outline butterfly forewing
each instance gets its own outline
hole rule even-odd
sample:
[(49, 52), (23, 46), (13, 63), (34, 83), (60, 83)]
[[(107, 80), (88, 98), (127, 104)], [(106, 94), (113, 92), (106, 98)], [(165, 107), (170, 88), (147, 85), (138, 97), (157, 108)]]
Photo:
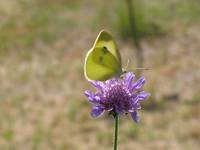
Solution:
[(93, 47), (88, 53), (86, 57), (85, 62), (84, 70), (86, 78), (90, 80), (102, 80), (100, 81), (106, 80), (116, 75), (116, 74), (120, 74), (122, 71), (121, 62), (121, 58), (116, 46), (115, 42), (113, 40), (111, 35), (104, 31), (101, 31), (95, 42)]
[(117, 48), (115, 41), (114, 41), (112, 36), (107, 32), (103, 30), (104, 31), (101, 31), (95, 42), (94, 47), (106, 47), (108, 51), (110, 51), (113, 56), (117, 59), (120, 64), (121, 64), (121, 57)]

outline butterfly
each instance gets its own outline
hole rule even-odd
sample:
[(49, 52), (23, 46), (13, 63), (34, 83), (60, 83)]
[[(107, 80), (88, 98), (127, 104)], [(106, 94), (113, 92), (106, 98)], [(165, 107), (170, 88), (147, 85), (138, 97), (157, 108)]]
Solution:
[(102, 30), (97, 37), (92, 48), (89, 50), (85, 58), (84, 71), (84, 72), (86, 79), (91, 80), (95, 80), (104, 81), (117, 75), (123, 74), (122, 73), (123, 71), (122, 67), (121, 56), (117, 48), (117, 46), (111, 34), (104, 30)]

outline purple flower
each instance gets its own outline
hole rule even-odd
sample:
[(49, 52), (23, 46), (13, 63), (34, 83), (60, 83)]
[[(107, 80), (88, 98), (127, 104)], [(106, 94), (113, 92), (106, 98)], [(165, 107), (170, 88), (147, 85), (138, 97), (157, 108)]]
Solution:
[(93, 107), (91, 114), (92, 117), (97, 117), (101, 115), (106, 111), (107, 111), (113, 114), (117, 113), (121, 115), (121, 114), (129, 112), (130, 113), (132, 118), (135, 122), (139, 122), (139, 118), (137, 112), (137, 110), (142, 108), (141, 107), (140, 102), (147, 99), (147, 98), (150, 94), (146, 92), (142, 91), (142, 89), (141, 89), (145, 82), (145, 78), (143, 77), (142, 77), (137, 81), (133, 83), (135, 76), (133, 73), (130, 72), (125, 74), (123, 78), (115, 78), (108, 80), (104, 82), (98, 81), (90, 81), (93, 86), (97, 89), (97, 90), (96, 94), (90, 91), (85, 91), (85, 95), (86, 95), (90, 103), (92, 103)]

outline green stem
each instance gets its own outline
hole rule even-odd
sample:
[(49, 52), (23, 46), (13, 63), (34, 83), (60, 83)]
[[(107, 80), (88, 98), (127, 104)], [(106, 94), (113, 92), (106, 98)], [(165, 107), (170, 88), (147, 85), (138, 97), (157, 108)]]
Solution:
[[(135, 11), (134, 2), (133, 4), (132, 0), (126, 0), (128, 12), (129, 20), (130, 25), (132, 34), (132, 38), (136, 48), (137, 62), (137, 68), (142, 68), (143, 64), (143, 48), (141, 46), (140, 41), (139, 32), (137, 28), (136, 19)], [(141, 74), (141, 70), (137, 70), (136, 75), (138, 78)]]
[(115, 128), (114, 141), (114, 150), (117, 150), (117, 145), (118, 147), (117, 143), (118, 145), (118, 135), (119, 121), (119, 115), (117, 114), (116, 113), (114, 117), (115, 119)]

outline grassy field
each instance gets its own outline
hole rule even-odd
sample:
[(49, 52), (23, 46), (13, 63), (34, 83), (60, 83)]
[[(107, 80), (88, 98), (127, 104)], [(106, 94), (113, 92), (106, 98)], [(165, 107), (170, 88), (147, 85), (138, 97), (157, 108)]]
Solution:
[[(91, 108), (83, 94), (84, 90), (91, 88), (85, 79), (83, 73), (83, 64), (85, 55), (92, 44), (99, 31), (104, 28), (112, 32), (116, 39), (123, 58), (123, 64), (126, 65), (128, 58), (130, 62), (128, 69), (134, 71), (136, 58), (134, 48), (128, 34), (130, 30), (127, 25), (125, 5), (121, 2), (117, 1), (69, 0), (0, 0), (0, 7), (0, 121), (0, 150), (86, 150), (90, 149), (103, 150), (112, 150), (113, 126), (113, 121), (110, 116), (106, 115), (94, 120), (89, 116)], [(133, 123), (129, 116), (124, 116), (120, 121), (120, 137), (119, 150), (172, 150), (198, 150), (200, 146), (200, 131), (199, 127), (200, 119), (200, 65), (199, 61), (200, 55), (200, 21), (200, 9), (198, 0), (171, 0), (164, 2), (157, 0), (147, 0), (137, 1), (136, 6), (138, 18), (142, 19), (138, 22), (142, 39), (141, 43), (144, 50), (145, 66), (153, 69), (143, 72), (148, 82), (144, 88), (152, 94), (147, 105), (140, 111), (141, 123), (137, 125)]]

